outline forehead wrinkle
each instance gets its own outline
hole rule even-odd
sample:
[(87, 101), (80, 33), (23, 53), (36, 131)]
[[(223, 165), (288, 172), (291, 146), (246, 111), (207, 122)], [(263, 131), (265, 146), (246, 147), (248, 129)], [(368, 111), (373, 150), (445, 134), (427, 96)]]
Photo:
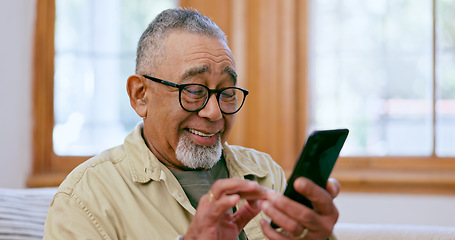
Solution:
[[(200, 59), (207, 58), (207, 56), (213, 61), (218, 63), (227, 60), (231, 62), (234, 62), (231, 53), (229, 49), (223, 48), (209, 50), (204, 46), (198, 46), (200, 47), (195, 47), (192, 52), (193, 57), (190, 57), (190, 60), (196, 60)], [(227, 58), (228, 59), (223, 59), (223, 58)]]

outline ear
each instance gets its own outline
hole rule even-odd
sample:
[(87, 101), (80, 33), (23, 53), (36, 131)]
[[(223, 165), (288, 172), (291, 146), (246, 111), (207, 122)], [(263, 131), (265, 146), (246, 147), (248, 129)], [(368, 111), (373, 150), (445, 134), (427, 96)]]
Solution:
[(147, 85), (146, 84), (145, 78), (142, 77), (138, 75), (132, 75), (128, 78), (127, 83), (127, 91), (129, 96), (130, 102), (131, 105), (138, 115), (142, 118), (147, 117), (147, 112), (148, 108), (146, 94)]

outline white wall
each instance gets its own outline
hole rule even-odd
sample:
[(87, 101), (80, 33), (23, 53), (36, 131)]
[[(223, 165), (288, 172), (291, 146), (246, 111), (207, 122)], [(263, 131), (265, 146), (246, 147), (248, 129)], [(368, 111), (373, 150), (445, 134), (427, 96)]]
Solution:
[(339, 223), (356, 223), (405, 224), (422, 225), (455, 226), (455, 195), (433, 195), (395, 194), (361, 193), (346, 193), (342, 192), (335, 201), (340, 213)]
[[(1, 34), (0, 41), (0, 127), (0, 187), (21, 188), (25, 187), (25, 182), (31, 170), (32, 117), (31, 108), (32, 103), (31, 94), (32, 54), (33, 34), (36, 0), (0, 0), (0, 30)], [(412, 224), (423, 224), (455, 226), (455, 196), (386, 194), (373, 194), (343, 193), (335, 200), (340, 212), (339, 222), (350, 223), (389, 223)]]
[(0, 187), (5, 187), (20, 188), (25, 187), (26, 179), (31, 170), (32, 115), (31, 110), (32, 97), (31, 86), (32, 60), (33, 30), (35, 19), (35, 8), (36, 0), (0, 0), (0, 95), (0, 110), (1, 114), (0, 121)]

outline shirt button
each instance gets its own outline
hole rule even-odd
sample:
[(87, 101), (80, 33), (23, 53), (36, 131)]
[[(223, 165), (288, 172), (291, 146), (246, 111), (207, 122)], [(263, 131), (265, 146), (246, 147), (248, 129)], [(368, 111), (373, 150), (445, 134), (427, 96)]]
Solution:
[(182, 201), (183, 199), (182, 195), (180, 194), (178, 194), (177, 197), (178, 201)]

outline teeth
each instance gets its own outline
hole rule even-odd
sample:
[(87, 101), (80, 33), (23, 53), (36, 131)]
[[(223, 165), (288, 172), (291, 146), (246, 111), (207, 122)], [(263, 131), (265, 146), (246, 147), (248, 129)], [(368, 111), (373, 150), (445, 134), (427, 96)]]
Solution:
[(216, 134), (206, 134), (199, 131), (197, 131), (193, 129), (189, 129), (189, 133), (190, 132), (197, 135), (208, 138), (209, 137), (211, 137)]

